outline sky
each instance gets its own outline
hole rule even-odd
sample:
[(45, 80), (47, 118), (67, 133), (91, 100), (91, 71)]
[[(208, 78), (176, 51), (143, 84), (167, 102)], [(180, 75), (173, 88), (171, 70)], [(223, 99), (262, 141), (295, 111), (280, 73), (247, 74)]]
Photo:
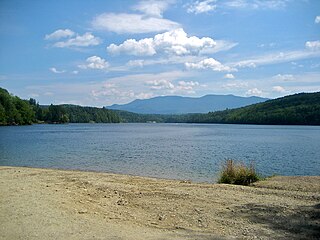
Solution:
[(209, 94), (231, 94), (241, 96), (256, 96), (275, 98), (295, 93), (320, 91), (320, 0), (312, 0), (148, 0), (137, 1), (129, 0), (116, 1), (98, 0), (29, 0), (0, 0), (0, 87), (5, 88), (13, 94), (25, 99), (34, 98), (42, 104), (74, 104), (98, 107), (126, 103), (136, 99), (144, 99), (159, 96), (173, 95), (197, 97)]

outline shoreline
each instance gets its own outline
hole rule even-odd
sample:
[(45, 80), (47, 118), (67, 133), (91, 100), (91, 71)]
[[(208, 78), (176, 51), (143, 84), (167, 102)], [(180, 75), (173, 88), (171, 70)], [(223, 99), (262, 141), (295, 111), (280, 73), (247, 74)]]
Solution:
[(296, 176), (288, 177), (278, 176), (256, 183), (250, 187), (232, 185), (203, 183), (196, 183), (189, 181), (174, 180), (87, 171), (0, 166), (0, 239), (60, 239), (231, 239), (278, 239), (282, 238), (301, 239), (315, 239), (320, 237), (320, 176)]

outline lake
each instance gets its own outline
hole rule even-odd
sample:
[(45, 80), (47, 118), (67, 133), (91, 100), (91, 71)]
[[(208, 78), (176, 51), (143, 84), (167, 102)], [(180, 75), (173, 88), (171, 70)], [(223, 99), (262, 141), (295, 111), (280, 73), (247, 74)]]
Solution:
[(130, 124), (84, 124), (13, 126), (0, 127), (0, 165), (11, 166), (22, 166), (96, 171), (129, 174), (143, 176), (189, 180), (200, 182), (210, 182), (215, 181), (222, 162), (226, 159), (230, 158), (248, 163), (254, 161), (259, 172), (265, 175), (279, 174), (284, 175), (320, 175), (320, 126), (270, 126), (248, 125), (196, 124)]

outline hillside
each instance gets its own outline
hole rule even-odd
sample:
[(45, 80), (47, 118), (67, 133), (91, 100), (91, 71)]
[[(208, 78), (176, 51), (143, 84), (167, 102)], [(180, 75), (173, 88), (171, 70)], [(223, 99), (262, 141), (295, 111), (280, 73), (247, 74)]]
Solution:
[(207, 95), (199, 98), (186, 97), (174, 96), (164, 96), (147, 99), (139, 100), (135, 100), (127, 104), (120, 105), (116, 104), (105, 108), (116, 110), (122, 110), (136, 113), (147, 114), (176, 114), (199, 113), (206, 113), (214, 111), (237, 108), (265, 101), (269, 99), (257, 97), (242, 97), (231, 95)]
[(255, 104), (240, 108), (221, 111), (211, 112), (204, 114), (166, 114), (140, 114), (122, 111), (116, 111), (121, 118), (123, 122), (153, 122), (151, 121), (169, 123), (218, 123), (241, 124), (249, 124), (294, 125), (320, 125), (320, 92), (315, 93), (302, 93), (288, 96)]
[(250, 124), (261, 124), (284, 125), (320, 125), (320, 91), (315, 93), (304, 93), (296, 94), (248, 106), (237, 109), (214, 112), (211, 112), (207, 114), (186, 116), (185, 122), (202, 123), (227, 123)]
[(6, 89), (0, 88), (0, 125), (28, 125), (34, 123), (87, 123), (91, 122), (102, 123), (120, 123), (120, 117), (113, 111), (103, 108), (89, 107), (85, 107), (73, 105), (39, 105), (35, 99), (24, 100), (9, 93)]
[(33, 121), (34, 123), (35, 113), (32, 107), (29, 103), (28, 101), (20, 99), (19, 97), (11, 95), (8, 91), (2, 88), (0, 88), (0, 125), (25, 125), (32, 124)]
[(121, 122), (119, 117), (114, 111), (103, 108), (91, 107), (86, 107), (75, 105), (62, 105), (66, 112), (69, 118), (69, 122), (72, 123), (87, 123), (91, 122), (100, 123), (117, 123)]

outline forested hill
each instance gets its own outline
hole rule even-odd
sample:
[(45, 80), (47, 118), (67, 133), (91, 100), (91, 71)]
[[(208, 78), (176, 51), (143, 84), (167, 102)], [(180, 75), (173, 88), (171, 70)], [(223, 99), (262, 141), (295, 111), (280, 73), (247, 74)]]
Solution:
[(14, 96), (10, 95), (8, 91), (2, 88), (0, 88), (0, 125), (23, 125), (30, 124), (34, 121), (35, 115), (35, 113), (32, 107), (29, 103), (28, 101), (20, 99), (19, 97)]
[(58, 105), (42, 106), (37, 103), (35, 99), (24, 100), (10, 94), (7, 90), (0, 88), (0, 125), (22, 125), (36, 123), (87, 123), (91, 122), (102, 123), (135, 122), (155, 122), (178, 123), (219, 123), (242, 124), (261, 124), (284, 125), (320, 125), (320, 92), (314, 93), (302, 93), (263, 102), (240, 108), (214, 112), (210, 112), (206, 114), (191, 114), (171, 115), (149, 114), (140, 114), (121, 111), (110, 110), (103, 108), (89, 107), (85, 107), (73, 105)]
[(261, 124), (284, 125), (320, 125), (320, 91), (315, 93), (304, 93), (296, 94), (260, 103), (237, 109), (214, 112), (198, 115), (190, 115), (186, 117), (185, 122), (202, 123), (227, 123), (250, 124)]
[(91, 122), (104, 123), (118, 123), (122, 119), (115, 113), (113, 111), (102, 108), (90, 107), (84, 107), (72, 105), (58, 105), (42, 106), (37, 103), (35, 99), (24, 100), (10, 94), (7, 90), (0, 88), (0, 125), (25, 125), (35, 123), (87, 123)]
[(207, 113), (211, 111), (216, 111), (228, 109), (233, 109), (246, 106), (257, 103), (263, 102), (270, 99), (265, 98), (255, 97), (242, 97), (231, 95), (207, 95), (198, 98), (196, 97), (166, 96), (161, 96), (148, 99), (138, 99), (131, 102), (127, 104), (121, 105), (115, 104), (106, 108), (114, 110), (119, 110), (142, 114), (177, 114), (200, 113)]
[(114, 111), (103, 108), (91, 107), (85, 107), (74, 105), (62, 105), (65, 109), (71, 123), (87, 123), (91, 122), (98, 123), (119, 123), (121, 120), (117, 113), (114, 112)]
[(117, 113), (124, 122), (154, 122), (177, 123), (217, 123), (240, 124), (251, 124), (294, 125), (320, 125), (320, 92), (316, 93), (302, 93), (284, 97), (240, 108), (214, 112), (210, 112), (206, 114), (193, 114), (171, 115), (147, 114), (139, 114), (121, 111), (117, 111)]

